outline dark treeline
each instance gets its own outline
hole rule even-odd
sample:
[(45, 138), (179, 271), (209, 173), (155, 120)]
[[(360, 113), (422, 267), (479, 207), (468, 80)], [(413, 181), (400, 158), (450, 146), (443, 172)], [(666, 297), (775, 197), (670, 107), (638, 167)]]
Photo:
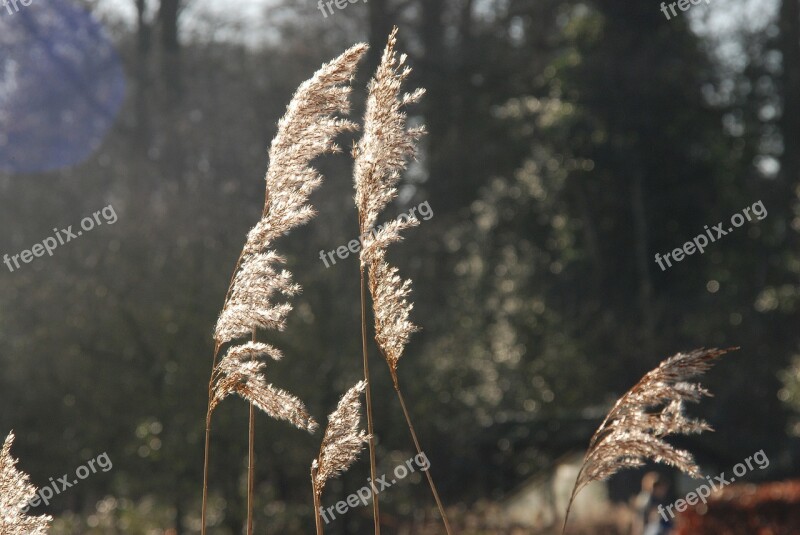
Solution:
[[(608, 404), (663, 358), (698, 346), (738, 347), (705, 380), (716, 396), (697, 410), (717, 431), (681, 441), (704, 463), (725, 467), (763, 448), (774, 462), (759, 476), (776, 479), (800, 475), (792, 412), (800, 407), (800, 365), (796, 364), (800, 257), (800, 2), (780, 0), (772, 21), (721, 37), (692, 32), (689, 13), (667, 21), (655, 2), (508, 0), (373, 0), (351, 4), (325, 18), (313, 2), (271, 2), (255, 34), (197, 13), (176, 0), (130, 0), (137, 15), (131, 26), (105, 11), (102, 19), (124, 70), (125, 101), (109, 132), (89, 157), (63, 169), (32, 172), (4, 165), (0, 178), (0, 253), (15, 254), (110, 204), (119, 218), (12, 272), (0, 264), (0, 435), (15, 429), (21, 467), (43, 484), (105, 450), (115, 465), (57, 497), (49, 510), (76, 533), (95, 533), (83, 524), (91, 515), (98, 533), (144, 533), (148, 525), (194, 533), (198, 526), (207, 384), (213, 348), (212, 330), (245, 235), (262, 211), (268, 143), (295, 87), (320, 65), (359, 39), (373, 48), (355, 83), (353, 116), (363, 113), (364, 87), (394, 23), (414, 71), (411, 82), (428, 90), (410, 121), (426, 123), (429, 133), (396, 202), (396, 215), (426, 201), (434, 213), (393, 250), (402, 274), (414, 280), (414, 320), (421, 326), (399, 368), (405, 391), (445, 503), (467, 509), (480, 500), (497, 501), (566, 452), (582, 450)], [(354, 255), (327, 268), (319, 257), (357, 236), (350, 158), (338, 154), (317, 162), (327, 180), (312, 200), (320, 215), (279, 245), (302, 288), (286, 332), (274, 340), (288, 356), (269, 371), (271, 380), (301, 397), (321, 422), (361, 373), (358, 264)], [(312, 524), (308, 467), (321, 439), (265, 418), (258, 418), (258, 525), (272, 533), (309, 532)], [(240, 533), (244, 508), (248, 406), (231, 401), (216, 413), (212, 445), (211, 504), (221, 532)], [(413, 450), (387, 371), (374, 350), (373, 379), (380, 474), (409, 458)], [(767, 213), (663, 271), (653, 259), (676, 248), (760, 200)], [(425, 484), (412, 477), (381, 501), (393, 523), (409, 522), (434, 506)], [(363, 462), (330, 486), (326, 499), (333, 503), (365, 484), (369, 463)], [(42, 43), (20, 13), (0, 20), (3, 42)], [(371, 522), (370, 508), (360, 508), (328, 527), (330, 533), (363, 532)], [(0, 143), (41, 123), (31, 110)], [(87, 98), (107, 95), (89, 78), (73, 90)], [(28, 91), (45, 99), (46, 84), (29, 83)], [(90, 108), (77, 119), (92, 119), (101, 112)], [(26, 68), (20, 64), (17, 83), (25, 84)], [(3, 63), (21, 59), (0, 51)], [(739, 50), (734, 61), (719, 51)], [(693, 10), (724, 9), (703, 3)]]

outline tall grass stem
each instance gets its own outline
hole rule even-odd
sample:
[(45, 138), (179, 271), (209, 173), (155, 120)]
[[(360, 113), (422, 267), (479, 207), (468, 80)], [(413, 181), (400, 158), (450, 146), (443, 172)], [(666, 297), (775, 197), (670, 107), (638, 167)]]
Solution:
[[(364, 380), (366, 384), (366, 409), (368, 422), (370, 469), (371, 481), (375, 481), (377, 476), (373, 421), (371, 391), (371, 385), (369, 373), (367, 332), (366, 315), (366, 294), (367, 290), (364, 270), (363, 265), (360, 270), (361, 323), (363, 364), (364, 372)], [(380, 519), (379, 500), (377, 494), (373, 493), (373, 509), (374, 529), (375, 535), (380, 535)]]
[[(419, 456), (424, 455), (420, 444), (402, 393), (399, 385), (399, 381), (396, 373), (392, 371), (392, 378), (394, 383), (394, 387), (397, 394), (413, 441)], [(426, 477), (443, 521), (447, 535), (452, 535), (452, 533), (446, 513), (429, 469), (425, 471)]]

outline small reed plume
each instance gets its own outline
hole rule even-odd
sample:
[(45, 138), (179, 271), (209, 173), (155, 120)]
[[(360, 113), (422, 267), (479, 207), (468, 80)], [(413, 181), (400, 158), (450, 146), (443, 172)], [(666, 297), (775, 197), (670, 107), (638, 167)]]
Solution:
[(360, 395), (365, 391), (366, 385), (365, 381), (360, 381), (343, 396), (334, 412), (330, 414), (328, 418), (329, 422), (321, 446), (318, 458), (313, 461), (311, 467), (311, 478), (314, 497), (315, 520), (318, 535), (323, 533), (322, 525), (320, 516), (321, 498), (326, 483), (329, 479), (337, 477), (347, 470), (357, 458), (370, 438), (366, 432), (360, 429), (361, 409)]
[[(311, 161), (322, 154), (340, 151), (334, 140), (341, 132), (357, 129), (355, 124), (338, 116), (349, 113), (350, 86), (357, 64), (368, 46), (361, 44), (349, 49), (319, 70), (298, 88), (279, 124), (269, 152), (270, 163), (266, 177), (266, 192), (262, 218), (248, 234), (246, 243), (237, 263), (214, 334), (215, 346), (209, 390), (209, 403), (207, 415), (202, 516), (202, 534), (206, 529), (207, 492), (211, 417), (218, 404), (233, 392), (250, 402), (248, 493), (248, 534), (252, 533), (252, 507), (254, 432), (254, 405), (274, 418), (286, 420), (298, 427), (313, 432), (316, 424), (298, 398), (269, 384), (264, 374), (263, 357), (280, 358), (280, 352), (268, 345), (255, 343), (257, 329), (283, 330), (291, 305), (285, 300), (295, 295), (301, 290), (293, 281), (290, 272), (279, 267), (286, 262), (273, 248), (274, 241), (314, 217), (314, 209), (307, 203), (309, 195), (321, 184), (322, 176), (311, 165)], [(233, 345), (218, 363), (217, 359), (222, 345), (234, 341)], [(252, 342), (243, 343), (242, 339), (252, 335)]]
[(576, 495), (589, 483), (606, 479), (623, 469), (640, 467), (648, 460), (673, 466), (693, 477), (702, 477), (692, 455), (687, 451), (675, 448), (663, 439), (668, 436), (679, 434), (696, 434), (713, 429), (704, 421), (687, 417), (683, 412), (684, 402), (699, 402), (703, 397), (712, 395), (698, 383), (691, 383), (687, 381), (704, 373), (711, 368), (715, 360), (728, 351), (716, 349), (697, 349), (688, 353), (679, 353), (665, 360), (656, 368), (647, 373), (636, 385), (617, 401), (591, 439), (568, 504), (562, 529), (562, 535), (565, 531), (570, 510)]
[[(424, 94), (424, 88), (401, 94), (402, 85), (411, 73), (411, 68), (405, 65), (406, 55), (398, 57), (395, 50), (397, 31), (394, 27), (376, 73), (370, 83), (363, 128), (363, 136), (354, 150), (355, 201), (357, 206), (363, 247), (360, 256), (362, 284), (362, 333), (365, 314), (364, 269), (368, 271), (369, 287), (373, 302), (375, 340), (389, 367), (390, 373), (418, 454), (422, 451), (401, 392), (397, 370), (399, 361), (412, 333), (419, 329), (409, 320), (413, 304), (408, 300), (411, 290), (411, 281), (401, 279), (396, 268), (386, 262), (386, 250), (389, 245), (402, 239), (401, 232), (420, 223), (415, 217), (404, 221), (393, 220), (376, 233), (371, 232), (378, 217), (397, 195), (397, 186), (410, 158), (414, 157), (418, 141), (425, 132), (424, 127), (407, 128), (406, 106), (418, 102)], [(429, 470), (426, 475), (448, 535), (450, 531), (449, 523)], [(364, 349), (365, 378), (368, 382), (366, 345)], [(368, 414), (371, 414), (369, 385), (367, 391)], [(371, 417), (368, 430), (372, 435)]]
[(310, 417), (301, 401), (294, 396), (267, 383), (263, 370), (267, 366), (261, 359), (268, 357), (278, 360), (279, 354), (275, 348), (262, 343), (248, 342), (241, 345), (232, 347), (218, 364), (216, 370), (216, 379), (211, 406), (212, 412), (222, 400), (231, 394), (237, 394), (257, 407), (273, 418), (287, 421), (299, 428), (313, 433), (317, 426), (316, 422)]
[(30, 483), (28, 475), (16, 469), (17, 460), (12, 457), (10, 451), (15, 437), (12, 431), (7, 437), (0, 451), (0, 534), (7, 535), (45, 535), (48, 531), (52, 518), (48, 516), (29, 516), (22, 511), (28, 508), (29, 501), (36, 495), (37, 489)]

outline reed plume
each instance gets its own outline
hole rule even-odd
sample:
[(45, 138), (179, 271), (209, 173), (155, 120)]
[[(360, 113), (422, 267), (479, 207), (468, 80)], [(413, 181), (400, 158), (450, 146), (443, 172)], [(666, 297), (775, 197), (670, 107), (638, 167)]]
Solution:
[(423, 89), (400, 95), (401, 86), (412, 70), (405, 65), (406, 55), (397, 58), (395, 51), (397, 28), (394, 28), (375, 76), (370, 83), (362, 137), (354, 152), (355, 197), (364, 245), (360, 254), (361, 266), (369, 270), (369, 286), (374, 301), (375, 337), (393, 373), (411, 334), (418, 329), (409, 321), (412, 306), (408, 299), (411, 281), (400, 279), (397, 269), (385, 262), (387, 245), (402, 239), (400, 232), (419, 223), (416, 218), (409, 218), (405, 221), (391, 221), (375, 234), (371, 232), (379, 215), (397, 195), (397, 186), (409, 159), (416, 154), (416, 144), (425, 131), (424, 127), (406, 128), (405, 106), (418, 102), (424, 93)]
[[(321, 183), (323, 176), (311, 166), (311, 161), (320, 155), (340, 151), (334, 140), (342, 132), (356, 129), (355, 123), (339, 117), (349, 112), (350, 86), (357, 64), (366, 51), (367, 45), (358, 44), (323, 66), (297, 89), (278, 128), (269, 152), (270, 162), (266, 176), (266, 192), (262, 218), (250, 232), (236, 266), (214, 334), (215, 346), (209, 390), (209, 402), (207, 415), (202, 516), (202, 533), (205, 535), (211, 415), (218, 404), (233, 392), (250, 402), (248, 493), (248, 534), (252, 533), (253, 446), (254, 405), (274, 418), (285, 420), (300, 428), (313, 432), (316, 424), (298, 398), (269, 384), (264, 373), (264, 357), (280, 358), (280, 351), (255, 341), (257, 329), (283, 330), (292, 305), (286, 300), (300, 292), (300, 286), (293, 282), (291, 272), (280, 267), (286, 261), (273, 248), (274, 241), (314, 217), (315, 211), (308, 203), (308, 197)], [(236, 341), (218, 363), (217, 358), (223, 344)], [(243, 343), (240, 339), (252, 335), (252, 342)]]
[[(397, 269), (386, 262), (386, 252), (389, 245), (402, 239), (401, 232), (420, 223), (416, 218), (392, 221), (377, 232), (372, 232), (378, 217), (397, 195), (397, 186), (410, 158), (415, 156), (418, 141), (425, 132), (424, 126), (408, 128), (405, 107), (419, 101), (424, 94), (424, 88), (401, 94), (403, 84), (411, 73), (405, 53), (398, 58), (396, 53), (397, 27), (391, 33), (374, 78), (370, 81), (362, 137), (354, 150), (354, 167), (355, 197), (363, 246), (360, 255), (362, 290), (362, 333), (365, 320), (365, 288), (364, 272), (366, 268), (373, 305), (375, 340), (387, 364), (417, 452), (421, 455), (422, 451), (401, 391), (397, 371), (399, 361), (412, 333), (419, 329), (409, 320), (413, 304), (408, 300), (411, 290), (411, 280), (402, 280)], [(448, 534), (450, 530), (448, 519), (429, 470), (425, 474)], [(365, 378), (368, 382), (367, 354), (364, 346)], [(369, 385), (367, 387), (368, 416), (371, 412)], [(369, 431), (372, 435), (372, 423), (369, 417)]]
[(711, 368), (716, 359), (729, 350), (711, 349), (697, 349), (688, 353), (679, 353), (665, 360), (656, 368), (647, 373), (639, 382), (617, 401), (591, 439), (569, 500), (561, 534), (565, 532), (570, 509), (577, 494), (589, 483), (606, 479), (623, 469), (642, 466), (647, 460), (670, 465), (695, 478), (702, 477), (691, 453), (674, 447), (663, 439), (668, 436), (679, 434), (698, 434), (712, 429), (705, 421), (688, 417), (683, 412), (684, 402), (699, 402), (702, 398), (711, 394), (698, 383), (691, 383), (687, 381), (704, 373)]
[(366, 385), (365, 381), (360, 381), (345, 394), (339, 402), (336, 410), (328, 416), (329, 423), (326, 429), (318, 458), (313, 461), (311, 467), (311, 478), (314, 497), (315, 518), (317, 534), (321, 535), (323, 531), (320, 516), (320, 505), (322, 493), (328, 480), (337, 477), (347, 470), (357, 458), (369, 438), (366, 432), (360, 429), (361, 409), (360, 395), (365, 391)]
[(53, 519), (49, 516), (29, 516), (22, 510), (27, 510), (29, 502), (36, 494), (37, 489), (30, 483), (28, 475), (16, 469), (17, 460), (11, 456), (11, 447), (15, 438), (13, 432), (7, 436), (0, 452), (0, 533), (4, 535), (44, 535), (48, 532), (50, 523)]
[(316, 422), (307, 412), (302, 402), (294, 396), (267, 383), (263, 370), (267, 365), (259, 359), (272, 354), (260, 347), (266, 344), (248, 343), (231, 348), (217, 366), (217, 374), (211, 406), (212, 412), (226, 396), (236, 393), (275, 419), (288, 421), (299, 428), (314, 432), (317, 426)]

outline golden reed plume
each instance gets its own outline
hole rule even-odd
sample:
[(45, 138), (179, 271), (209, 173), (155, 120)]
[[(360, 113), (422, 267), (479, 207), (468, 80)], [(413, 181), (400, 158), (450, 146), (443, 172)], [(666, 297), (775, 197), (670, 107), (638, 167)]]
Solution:
[[(413, 304), (408, 300), (411, 290), (411, 281), (401, 279), (397, 269), (386, 262), (386, 253), (389, 245), (402, 239), (401, 232), (420, 223), (415, 217), (392, 221), (376, 232), (372, 232), (378, 217), (397, 195), (397, 186), (410, 158), (414, 157), (418, 141), (425, 133), (424, 126), (407, 128), (406, 105), (417, 103), (425, 93), (424, 89), (417, 89), (409, 93), (401, 93), (402, 85), (411, 73), (405, 53), (398, 58), (395, 50), (398, 30), (394, 27), (374, 78), (370, 81), (362, 137), (353, 152), (354, 164), (355, 199), (363, 247), (360, 256), (362, 279), (362, 323), (364, 315), (364, 270), (367, 269), (369, 290), (372, 297), (375, 335), (376, 342), (387, 364), (417, 452), (421, 455), (422, 451), (401, 391), (397, 371), (399, 361), (412, 333), (419, 329), (409, 320)], [(426, 476), (447, 532), (451, 533), (447, 517), (429, 469)], [(369, 384), (367, 390), (367, 414), (371, 416)], [(365, 380), (369, 380), (365, 348)], [(369, 434), (374, 433), (370, 416), (368, 423)], [(377, 500), (374, 500), (376, 519), (377, 523)], [(374, 447), (371, 441), (371, 456), (374, 456)]]
[[(297, 89), (278, 128), (269, 152), (270, 161), (266, 178), (266, 192), (262, 218), (250, 232), (236, 266), (214, 334), (215, 344), (207, 414), (202, 517), (202, 533), (205, 535), (211, 418), (213, 411), (224, 398), (235, 393), (251, 403), (250, 422), (250, 461), (248, 484), (248, 533), (252, 533), (252, 507), (254, 432), (254, 405), (274, 418), (288, 421), (299, 428), (313, 432), (317, 426), (298, 398), (269, 384), (264, 373), (263, 357), (280, 358), (280, 351), (255, 341), (257, 329), (284, 330), (286, 317), (292, 307), (286, 300), (300, 292), (300, 286), (293, 282), (291, 273), (280, 266), (286, 262), (273, 248), (274, 241), (312, 218), (316, 212), (308, 203), (308, 196), (322, 183), (322, 175), (311, 166), (311, 161), (322, 154), (340, 151), (334, 140), (342, 132), (356, 129), (355, 124), (338, 116), (349, 113), (350, 84), (358, 63), (368, 47), (360, 43), (323, 66)], [(218, 363), (217, 358), (222, 345), (234, 341), (233, 345)], [(247, 336), (252, 336), (252, 342), (242, 341)]]
[(364, 246), (360, 254), (361, 265), (368, 269), (370, 290), (373, 300), (376, 340), (394, 375), (399, 360), (411, 334), (418, 329), (408, 320), (412, 306), (408, 299), (411, 281), (400, 279), (397, 269), (386, 263), (385, 256), (388, 245), (401, 239), (400, 231), (419, 224), (416, 218), (409, 218), (405, 221), (391, 221), (378, 232), (372, 233), (378, 217), (397, 195), (397, 185), (409, 159), (415, 155), (417, 142), (425, 132), (424, 127), (406, 128), (406, 116), (403, 110), (407, 105), (418, 102), (424, 93), (423, 89), (400, 95), (402, 85), (412, 70), (405, 65), (406, 56), (402, 54), (398, 60), (395, 52), (397, 27), (391, 34), (375, 76), (370, 83), (362, 137), (354, 151), (355, 196)]
[(10, 450), (15, 438), (13, 432), (7, 436), (0, 452), (0, 534), (7, 535), (45, 535), (48, 531), (49, 525), (52, 520), (51, 516), (28, 516), (24, 511), (28, 509), (29, 502), (36, 494), (36, 488), (30, 483), (28, 475), (16, 469), (17, 460), (11, 456)]
[(668, 436), (679, 434), (695, 434), (712, 429), (705, 421), (690, 418), (683, 414), (683, 402), (698, 402), (710, 393), (699, 384), (686, 382), (708, 371), (717, 359), (729, 350), (697, 349), (688, 353), (679, 353), (665, 360), (656, 368), (647, 373), (639, 382), (617, 401), (591, 439), (569, 501), (562, 530), (564, 534), (572, 503), (579, 492), (591, 482), (606, 479), (622, 469), (640, 467), (648, 460), (673, 466), (693, 477), (702, 477), (691, 453), (674, 447), (663, 439)]
[(329, 479), (337, 477), (347, 470), (357, 458), (370, 438), (366, 432), (360, 429), (361, 409), (360, 395), (364, 393), (367, 384), (361, 380), (345, 394), (338, 404), (337, 409), (327, 417), (329, 422), (324, 435), (318, 458), (313, 461), (311, 467), (311, 476), (317, 533), (322, 535), (322, 527), (320, 519), (320, 500), (326, 483)]

